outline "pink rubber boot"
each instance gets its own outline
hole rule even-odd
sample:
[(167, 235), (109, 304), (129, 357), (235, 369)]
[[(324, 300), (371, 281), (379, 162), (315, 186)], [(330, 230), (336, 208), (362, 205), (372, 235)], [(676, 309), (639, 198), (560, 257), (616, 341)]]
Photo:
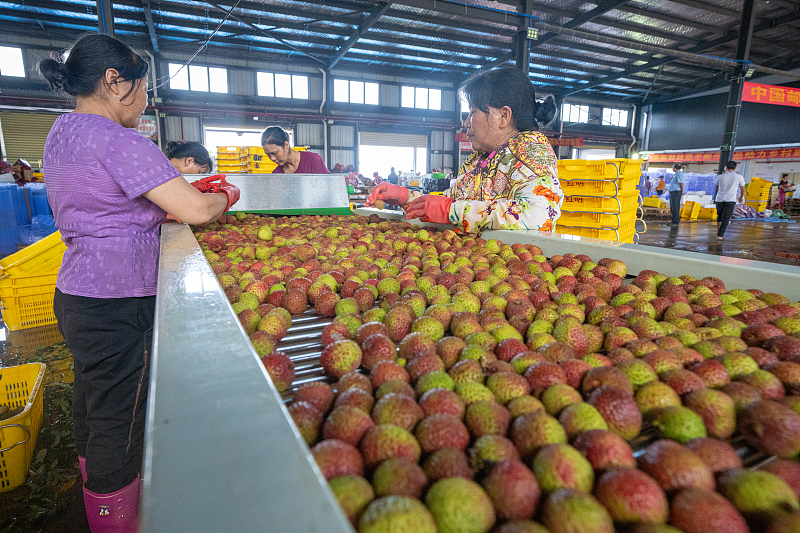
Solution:
[(80, 470), (82, 478), (84, 485), (87, 481), (86, 462), (86, 459), (83, 457), (78, 456), (79, 462)]
[(140, 491), (141, 481), (139, 476), (132, 483), (116, 492), (108, 494), (96, 494), (84, 488), (84, 498), (88, 521), (92, 533), (138, 533), (138, 522)]

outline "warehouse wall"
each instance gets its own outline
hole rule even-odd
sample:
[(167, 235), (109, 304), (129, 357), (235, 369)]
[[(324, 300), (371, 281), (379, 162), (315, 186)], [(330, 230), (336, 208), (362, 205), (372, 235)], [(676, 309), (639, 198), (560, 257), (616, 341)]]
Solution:
[[(722, 142), (727, 104), (727, 93), (677, 100), (653, 105), (650, 117), (650, 128), (648, 150), (678, 150), (687, 149), (718, 148)], [(800, 108), (794, 107), (743, 102), (737, 132), (737, 146), (754, 146), (793, 143), (800, 143)], [(800, 84), (790, 84), (787, 86), (800, 86)]]

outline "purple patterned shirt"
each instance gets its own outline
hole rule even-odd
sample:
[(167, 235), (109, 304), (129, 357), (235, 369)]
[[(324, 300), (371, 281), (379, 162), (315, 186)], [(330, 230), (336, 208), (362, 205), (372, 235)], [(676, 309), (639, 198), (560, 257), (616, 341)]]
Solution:
[(44, 174), (49, 202), (67, 249), (58, 275), (56, 287), (66, 294), (98, 298), (115, 298), (148, 296), (156, 294), (160, 226), (165, 219), (166, 212), (142, 196), (146, 192), (181, 175), (154, 143), (137, 133), (99, 115), (67, 113), (56, 120), (47, 138), (44, 154)]

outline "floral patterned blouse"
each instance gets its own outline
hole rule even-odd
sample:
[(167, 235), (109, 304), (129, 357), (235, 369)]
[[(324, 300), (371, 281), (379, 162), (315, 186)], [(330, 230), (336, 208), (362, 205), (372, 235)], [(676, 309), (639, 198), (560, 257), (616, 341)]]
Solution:
[(489, 154), (476, 152), (470, 155), (460, 169), (455, 186), (442, 194), (454, 200), (450, 207), (449, 220), (456, 228), (459, 233), (477, 234), (486, 229), (531, 230), (554, 231), (564, 197), (557, 177), (557, 159), (545, 135), (534, 131), (519, 132), (507, 142)]

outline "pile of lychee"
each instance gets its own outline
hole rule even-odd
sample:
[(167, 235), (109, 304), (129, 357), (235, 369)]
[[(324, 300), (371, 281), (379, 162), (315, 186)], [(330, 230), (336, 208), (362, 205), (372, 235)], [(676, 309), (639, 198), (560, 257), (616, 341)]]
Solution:
[[(717, 278), (670, 277), (650, 269), (631, 279), (623, 262), (570, 254), (546, 257), (538, 246), (502, 243), (381, 220), (374, 216), (269, 218), (243, 214), (219, 224), (194, 229), (203, 250), (278, 390), (291, 388), (294, 374), (291, 360), (278, 350), (293, 317), (313, 306), (319, 315), (336, 318), (323, 329), (320, 363), (331, 380), (306, 383), (294, 388), (289, 412), (346, 515), (361, 533), (541, 533), (680, 532), (689, 533), (800, 532), (800, 306), (775, 293), (728, 288)], [(744, 469), (740, 451), (750, 460), (756, 450), (762, 460), (756, 469)]]

